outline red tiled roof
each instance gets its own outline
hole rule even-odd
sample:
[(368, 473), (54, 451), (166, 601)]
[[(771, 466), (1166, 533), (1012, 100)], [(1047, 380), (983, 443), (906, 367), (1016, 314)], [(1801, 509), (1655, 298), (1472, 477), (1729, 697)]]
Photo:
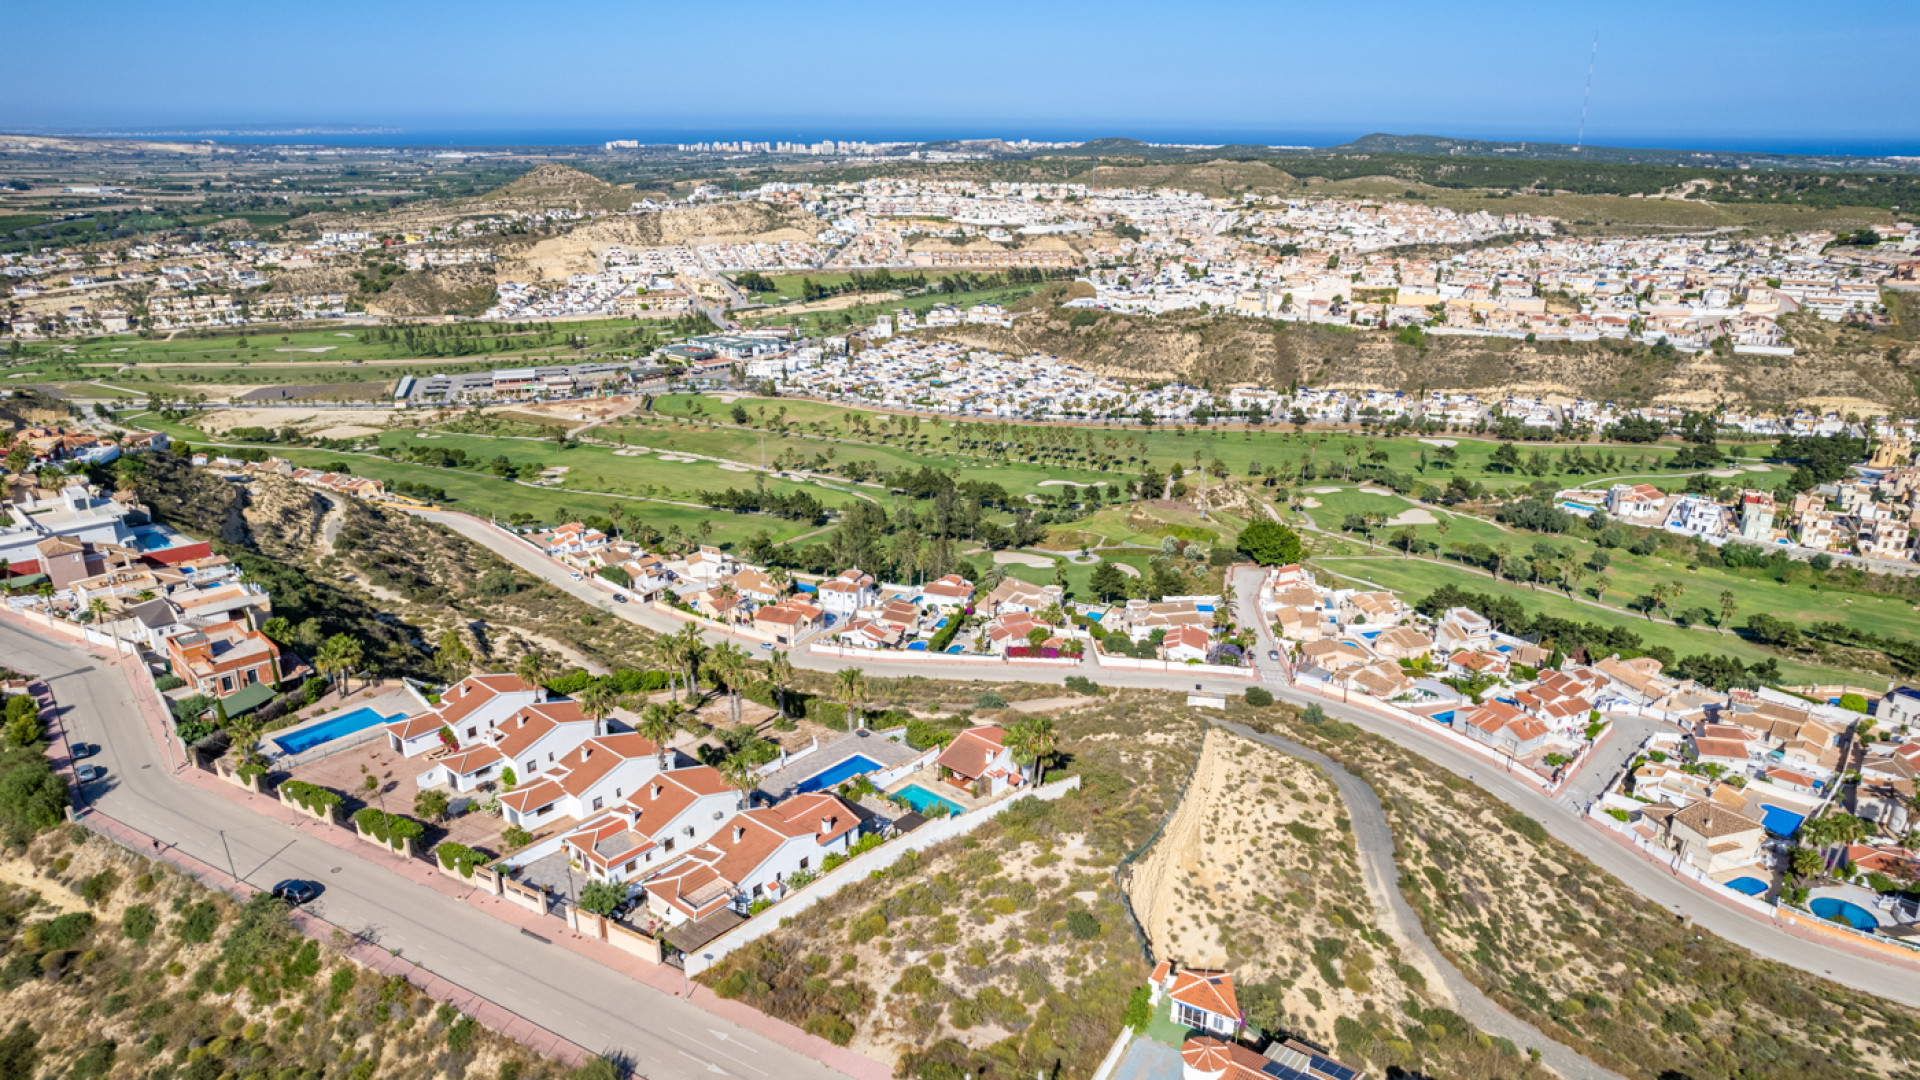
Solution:
[(1227, 972), (1183, 969), (1176, 973), (1169, 995), (1173, 1000), (1204, 1011), (1237, 1019), (1241, 1017), (1231, 974)]
[(979, 778), (992, 760), (1002, 749), (1004, 744), (1004, 730), (996, 726), (979, 726), (962, 731), (936, 760), (936, 764), (945, 767), (966, 778)]

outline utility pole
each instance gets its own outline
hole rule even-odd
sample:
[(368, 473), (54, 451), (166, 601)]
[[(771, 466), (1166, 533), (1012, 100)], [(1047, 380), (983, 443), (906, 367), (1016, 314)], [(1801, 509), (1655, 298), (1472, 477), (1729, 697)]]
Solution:
[(223, 847), (229, 866), (230, 875), (236, 883), (241, 880), (237, 873), (225, 835), (224, 830), (219, 830), (219, 834), (222, 842)]

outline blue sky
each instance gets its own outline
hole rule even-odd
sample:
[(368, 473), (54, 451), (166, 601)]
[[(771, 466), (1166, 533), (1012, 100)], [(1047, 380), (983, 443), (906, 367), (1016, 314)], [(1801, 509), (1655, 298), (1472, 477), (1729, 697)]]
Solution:
[(1334, 142), (1371, 131), (1573, 141), (1594, 32), (1601, 40), (1586, 137), (1593, 143), (1920, 152), (1920, 5), (1908, 0), (1626, 2), (1588, 5), (1272, 3), (821, 3), (494, 2), (144, 3), (110, 0), (88, 4), (20, 3), (9, 12), (9, 71), (0, 84), (0, 126), (14, 128), (313, 122), (393, 124), (414, 131), (565, 130), (664, 136), (979, 136), (1079, 138), (1113, 134), (1163, 139)]

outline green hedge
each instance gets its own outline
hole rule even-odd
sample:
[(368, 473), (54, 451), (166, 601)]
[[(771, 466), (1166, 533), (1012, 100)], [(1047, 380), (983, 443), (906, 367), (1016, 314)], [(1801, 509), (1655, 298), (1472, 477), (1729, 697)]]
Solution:
[(951, 644), (955, 637), (968, 621), (967, 615), (963, 609), (950, 617), (946, 626), (935, 633), (928, 645), (929, 652), (936, 653), (944, 652)]
[(465, 878), (471, 878), (475, 869), (487, 862), (487, 856), (465, 845), (446, 840), (434, 849), (439, 863), (444, 868), (457, 871)]
[(416, 841), (424, 835), (425, 828), (420, 822), (402, 815), (390, 814), (373, 807), (366, 807), (356, 813), (353, 818), (356, 825), (364, 832), (392, 849), (399, 850), (403, 841)]
[(279, 785), (278, 790), (286, 796), (288, 800), (308, 811), (330, 817), (343, 800), (341, 794), (314, 784), (297, 780), (287, 780)]

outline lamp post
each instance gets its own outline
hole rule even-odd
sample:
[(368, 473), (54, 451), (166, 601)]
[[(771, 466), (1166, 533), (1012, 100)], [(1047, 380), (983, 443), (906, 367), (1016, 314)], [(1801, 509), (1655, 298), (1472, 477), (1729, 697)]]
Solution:
[(230, 875), (237, 884), (241, 879), (238, 874), (232, 859), (231, 852), (223, 829), (218, 831), (222, 842), (223, 847), (229, 866)]

